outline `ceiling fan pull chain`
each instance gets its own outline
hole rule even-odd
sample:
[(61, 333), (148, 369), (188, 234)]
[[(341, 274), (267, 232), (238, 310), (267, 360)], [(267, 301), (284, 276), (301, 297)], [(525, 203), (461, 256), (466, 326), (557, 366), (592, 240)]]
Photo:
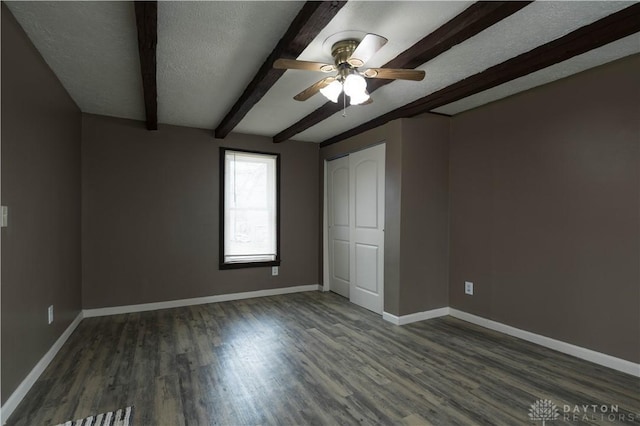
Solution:
[(343, 118), (346, 117), (346, 95), (347, 94), (343, 93), (343, 111), (342, 116)]

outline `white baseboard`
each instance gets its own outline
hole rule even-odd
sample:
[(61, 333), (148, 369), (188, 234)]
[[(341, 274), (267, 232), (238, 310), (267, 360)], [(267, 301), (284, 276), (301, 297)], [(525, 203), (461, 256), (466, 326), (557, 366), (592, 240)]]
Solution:
[(214, 303), (252, 298), (279, 295), (293, 293), (322, 290), (322, 286), (316, 284), (312, 285), (306, 285), (254, 291), (193, 298), (143, 304), (130, 305), (82, 310), (84, 318), (148, 311), (180, 307), (203, 304)]
[(449, 308), (449, 315), (462, 320), (521, 339), (570, 355), (610, 368), (638, 377), (640, 377), (640, 364), (639, 364), (568, 343), (506, 325), (495, 321), (464, 312), (453, 308)]
[(0, 420), (0, 424), (4, 425), (7, 420), (35, 383), (77, 327), (83, 318), (83, 314), (81, 311), (72, 322), (52, 346), (10, 396), (1, 408)]
[(383, 319), (396, 325), (403, 325), (411, 323), (430, 319), (444, 316), (449, 315), (449, 308), (447, 307), (430, 310), (406, 315), (402, 316), (396, 316), (387, 312), (383, 312)]
[(635, 376), (640, 378), (640, 364), (636, 363), (592, 350), (523, 330), (452, 308), (446, 307), (401, 316), (397, 316), (383, 311), (383, 319), (395, 325), (403, 325), (448, 315), (477, 325), (515, 337), (582, 359)]

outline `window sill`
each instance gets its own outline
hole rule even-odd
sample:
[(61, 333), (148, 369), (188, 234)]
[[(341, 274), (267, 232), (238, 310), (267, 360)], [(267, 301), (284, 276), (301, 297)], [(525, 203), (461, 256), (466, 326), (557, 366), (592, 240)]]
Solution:
[(223, 263), (219, 264), (219, 270), (241, 269), (246, 268), (267, 267), (280, 266), (280, 259), (273, 261), (251, 262), (245, 262)]

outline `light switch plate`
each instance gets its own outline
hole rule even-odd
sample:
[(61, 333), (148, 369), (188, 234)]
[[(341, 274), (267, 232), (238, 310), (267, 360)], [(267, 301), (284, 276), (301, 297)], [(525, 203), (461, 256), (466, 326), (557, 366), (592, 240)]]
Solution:
[(0, 223), (1, 221), (1, 227), (7, 227), (8, 225), (8, 206), (1, 206), (1, 218)]
[(54, 314), (53, 305), (52, 305), (48, 307), (48, 324), (52, 324), (54, 318)]
[(277, 266), (273, 266), (272, 269), (272, 276), (277, 276), (279, 273), (279, 267)]

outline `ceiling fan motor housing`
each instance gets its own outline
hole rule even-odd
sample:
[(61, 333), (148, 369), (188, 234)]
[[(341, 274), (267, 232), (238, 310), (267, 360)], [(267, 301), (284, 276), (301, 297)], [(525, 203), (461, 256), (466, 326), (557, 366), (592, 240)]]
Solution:
[[(337, 41), (332, 47), (332, 55), (334, 59), (335, 65), (338, 67), (343, 64), (349, 65), (348, 61), (358, 45), (360, 41), (352, 39), (346, 39), (348, 40)], [(357, 64), (353, 63), (354, 59), (355, 58), (351, 58), (351, 65), (356, 66), (362, 66), (362, 63)]]

